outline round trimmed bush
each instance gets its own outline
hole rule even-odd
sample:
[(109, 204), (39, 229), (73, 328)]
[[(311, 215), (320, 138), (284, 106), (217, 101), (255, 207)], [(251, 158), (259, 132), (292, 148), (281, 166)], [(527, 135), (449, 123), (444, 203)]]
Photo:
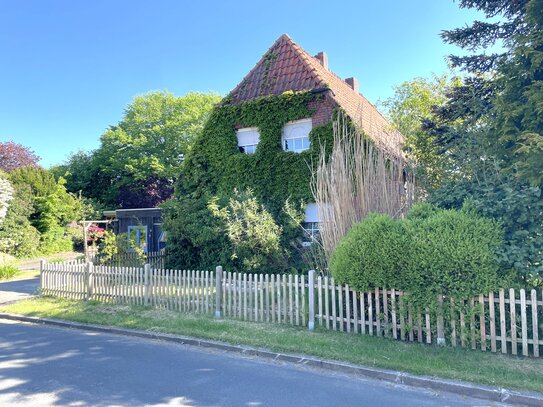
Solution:
[(379, 287), (397, 288), (399, 273), (403, 272), (405, 260), (404, 255), (406, 240), (403, 225), (384, 214), (370, 214), (366, 219), (354, 225), (344, 238), (339, 243), (330, 260), (330, 268), (336, 283), (347, 284), (356, 290), (366, 290), (370, 288)]
[(347, 284), (357, 290), (365, 290), (376, 288), (394, 288), (407, 291), (415, 304), (432, 306), (436, 301), (438, 293), (457, 298), (466, 298), (495, 289), (501, 283), (508, 284), (500, 275), (497, 255), (503, 247), (503, 230), (497, 222), (480, 216), (469, 210), (440, 210), (425, 204), (415, 206), (411, 214), (407, 219), (395, 220), (384, 214), (371, 214), (361, 222), (355, 225), (339, 243), (330, 260), (330, 268), (333, 276), (338, 283)]
[(426, 218), (416, 217), (404, 221), (404, 228), (409, 237), (408, 266), (407, 278), (403, 288), (411, 292), (413, 296), (428, 297), (434, 299), (439, 293), (457, 298), (464, 298), (486, 292), (497, 287), (499, 279), (499, 265), (497, 259), (497, 254), (503, 243), (503, 230), (496, 222), (466, 210), (438, 210)]

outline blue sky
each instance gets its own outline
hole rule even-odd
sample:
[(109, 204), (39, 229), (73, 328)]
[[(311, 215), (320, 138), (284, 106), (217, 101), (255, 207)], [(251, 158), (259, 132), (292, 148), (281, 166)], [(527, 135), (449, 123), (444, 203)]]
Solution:
[(430, 76), (432, 72), (441, 73), (447, 70), (446, 56), (458, 49), (443, 44), (438, 34), (443, 29), (462, 26), (481, 16), (469, 10), (462, 10), (451, 0), (396, 0), (310, 1), (276, 0), (272, 2), (251, 1), (111, 0), (76, 1), (46, 0), (0, 0), (0, 141), (12, 140), (30, 146), (41, 158), (44, 166), (61, 163), (71, 151), (96, 148), (105, 129), (121, 120), (124, 108), (135, 95), (154, 90), (168, 90), (180, 96), (190, 91), (213, 91), (224, 95), (238, 83), (282, 33), (287, 33), (312, 55), (324, 50), (328, 55), (330, 69), (342, 77), (357, 76), (361, 92), (373, 102), (391, 96), (394, 85), (418, 76)]

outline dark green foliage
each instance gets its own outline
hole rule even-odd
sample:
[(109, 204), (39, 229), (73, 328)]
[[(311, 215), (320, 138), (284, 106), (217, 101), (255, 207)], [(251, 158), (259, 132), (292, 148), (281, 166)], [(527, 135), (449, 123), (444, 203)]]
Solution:
[[(302, 153), (284, 152), (281, 147), (281, 129), (287, 122), (311, 116), (312, 112), (306, 105), (317, 96), (307, 92), (285, 94), (279, 97), (266, 97), (236, 105), (223, 105), (214, 110), (204, 129), (202, 136), (198, 138), (183, 168), (181, 182), (178, 183), (178, 195), (185, 192), (204, 191), (215, 193), (229, 193), (235, 188), (242, 190), (251, 188), (273, 214), (277, 216), (287, 198), (309, 200), (311, 196), (309, 185), (310, 163), (317, 160), (320, 143), (330, 144), (332, 136), (331, 124), (316, 128), (310, 133), (311, 149)], [(260, 134), (260, 141), (255, 154), (251, 155), (241, 154), (238, 149), (235, 131), (236, 127), (258, 127)]]
[(445, 208), (461, 208), (467, 200), (472, 208), (485, 217), (492, 218), (500, 222), (504, 230), (504, 247), (499, 258), (502, 268), (506, 271), (514, 270), (521, 284), (530, 285), (535, 278), (539, 282), (543, 273), (543, 193), (541, 188), (531, 186), (511, 178), (495, 177), (490, 177), (480, 182), (476, 182), (467, 180), (463, 182), (448, 183), (432, 193), (429, 200)]
[[(543, 11), (543, 0), (460, 0), (460, 7), (480, 9), (488, 17), (498, 17), (485, 22), (476, 22), (471, 26), (444, 32), (444, 40), (472, 51), (471, 55), (452, 58), (453, 64), (464, 68), (468, 74), (462, 85), (449, 91), (446, 103), (436, 107), (434, 117), (423, 124), (426, 138), (432, 141), (440, 155), (440, 162), (447, 165), (441, 182), (428, 189), (430, 201), (444, 208), (460, 208), (467, 202), (479, 213), (500, 222), (504, 229), (504, 248), (499, 258), (503, 272), (516, 272), (516, 281), (523, 286), (541, 284), (543, 273), (543, 203)], [(505, 49), (502, 54), (492, 54), (488, 47), (496, 42)]]
[[(447, 103), (437, 110), (439, 117), (430, 124), (428, 135), (434, 138), (441, 149), (444, 159), (450, 159), (450, 153), (452, 149), (458, 164), (456, 169), (452, 168), (450, 173), (471, 176), (475, 172), (481, 174), (484, 165), (490, 162), (502, 173), (514, 176), (535, 186), (541, 186), (543, 181), (543, 120), (542, 116), (543, 106), (543, 0), (488, 1), (482, 0), (460, 0), (461, 7), (475, 8), (484, 12), (487, 17), (501, 16), (497, 21), (477, 22), (470, 26), (444, 32), (443, 36), (447, 41), (468, 49), (475, 54), (453, 59), (453, 63), (457, 63), (468, 71), (469, 75), (461, 86), (449, 92)], [(487, 48), (497, 42), (504, 46), (505, 52), (498, 55), (488, 55)], [(474, 146), (478, 148), (472, 155), (468, 153)]]
[(36, 227), (40, 233), (45, 234), (59, 226), (64, 227), (73, 221), (81, 218), (83, 207), (82, 202), (75, 196), (67, 192), (62, 179), (57, 182), (52, 174), (48, 171), (39, 167), (28, 167), (17, 170), (10, 174), (10, 180), (15, 188), (20, 187), (28, 186), (32, 193), (32, 202), (33, 210), (30, 219), (34, 227)]
[[(483, 12), (487, 18), (502, 17), (491, 21), (475, 21), (472, 25), (450, 30), (442, 31), (442, 38), (448, 43), (457, 45), (471, 51), (475, 51), (487, 48), (499, 42), (508, 45), (514, 37), (524, 32), (523, 16), (528, 4), (536, 2), (528, 0), (459, 0), (460, 8), (473, 8)], [(458, 56), (450, 56), (453, 66), (462, 67), (472, 72), (485, 72), (492, 71), (506, 57), (506, 52), (500, 53), (490, 53), (480, 52), (472, 55)]]
[(87, 202), (83, 199), (67, 192), (62, 178), (57, 181), (49, 171), (39, 167), (24, 167), (16, 170), (9, 174), (9, 180), (14, 190), (14, 198), (9, 204), (8, 211), (5, 219), (0, 224), (0, 251), (20, 257), (31, 256), (39, 253), (48, 254), (63, 251), (73, 250), (73, 238), (66, 233), (68, 224), (82, 219), (91, 209)]
[(164, 227), (168, 234), (167, 252), (169, 261), (169, 267), (177, 267), (212, 270), (219, 264), (227, 268), (231, 265), (230, 258), (232, 248), (221, 223), (218, 219), (212, 216), (207, 206), (212, 197), (211, 195), (204, 195), (198, 198), (181, 197), (169, 201), (162, 205), (164, 218)]
[(240, 192), (234, 189), (234, 194), (225, 205), (220, 203), (218, 198), (212, 199), (208, 205), (212, 215), (220, 220), (231, 244), (233, 249), (231, 260), (236, 270), (263, 273), (286, 269), (288, 262), (284, 251), (280, 245), (282, 232), (282, 228), (275, 221), (269, 212), (258, 201), (251, 190)]
[(407, 220), (393, 220), (388, 215), (374, 214), (353, 227), (338, 246), (332, 257), (330, 266), (333, 276), (339, 283), (346, 284), (357, 290), (366, 290), (378, 287), (402, 289), (409, 293), (413, 304), (424, 305), (435, 305), (438, 293), (457, 298), (466, 298), (498, 287), (499, 282), (507, 284), (499, 272), (499, 266), (497, 257), (502, 249), (502, 230), (496, 222), (478, 215), (467, 207), (460, 210), (440, 210), (427, 204), (421, 206), (416, 204)]
[(511, 49), (511, 55), (499, 68), (499, 77), (498, 81), (501, 91), (496, 97), (492, 129), (497, 135), (500, 148), (499, 155), (504, 161), (506, 170), (513, 171), (519, 178), (527, 180), (533, 185), (543, 186), (543, 30), (543, 0), (531, 0), (527, 2), (522, 14), (522, 31), (514, 39)]
[(444, 210), (436, 211), (425, 219), (413, 218), (403, 222), (408, 244), (406, 252), (407, 262), (407, 271), (401, 276), (404, 280), (402, 288), (409, 292), (415, 301), (420, 300), (420, 304), (434, 303), (439, 293), (450, 297), (463, 299), (498, 288), (500, 281), (502, 286), (507, 285), (506, 281), (500, 278), (497, 256), (502, 249), (502, 230), (496, 222), (479, 216), (468, 210)]
[[(332, 123), (314, 128), (310, 134), (311, 148), (301, 153), (286, 152), (281, 149), (281, 130), (288, 121), (311, 117), (312, 111), (307, 104), (320, 96), (308, 92), (296, 93), (289, 92), (279, 96), (264, 97), (237, 105), (231, 105), (226, 102), (216, 108), (211, 114), (201, 136), (197, 138), (183, 165), (181, 175), (177, 183), (174, 201), (167, 204), (165, 214), (165, 225), (168, 232), (168, 249), (180, 264), (189, 264), (195, 267), (212, 267), (219, 262), (226, 267), (237, 267), (231, 260), (233, 249), (225, 234), (225, 229), (220, 220), (213, 218), (207, 206), (212, 197), (218, 197), (220, 202), (226, 203), (235, 188), (242, 190), (251, 189), (258, 200), (284, 230), (281, 240), (282, 249), (292, 254), (291, 240), (301, 231), (296, 232), (282, 210), (288, 198), (294, 202), (313, 200), (310, 189), (311, 165), (317, 162), (321, 144), (330, 149), (332, 138)], [(255, 154), (247, 155), (239, 152), (235, 130), (240, 127), (259, 127), (260, 141)]]
[(30, 186), (26, 185), (13, 185), (14, 189), (13, 199), (9, 203), (7, 214), (3, 221), (0, 224), (0, 252), (8, 253), (17, 257), (21, 257), (30, 256), (35, 254), (39, 251), (40, 237), (39, 232), (31, 225), (29, 217), (34, 213), (32, 193)]
[(340, 242), (333, 254), (330, 261), (330, 268), (336, 281), (341, 284), (347, 284), (354, 289), (365, 291), (376, 287), (399, 288), (398, 284), (401, 282), (400, 273), (405, 273), (405, 250), (407, 243), (402, 223), (395, 220), (384, 214), (370, 214), (365, 220), (354, 225), (344, 238)]

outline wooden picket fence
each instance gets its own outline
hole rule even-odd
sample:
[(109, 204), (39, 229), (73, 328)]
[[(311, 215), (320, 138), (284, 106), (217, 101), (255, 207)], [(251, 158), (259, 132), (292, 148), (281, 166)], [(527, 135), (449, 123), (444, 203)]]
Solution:
[(136, 267), (95, 266), (91, 263), (41, 263), (41, 293), (47, 295), (112, 303), (143, 305), (183, 312), (214, 313), (218, 316), (245, 320), (313, 327), (359, 334), (387, 337), (396, 340), (463, 347), (518, 355), (539, 357), (543, 346), (543, 292), (534, 290), (501, 289), (496, 293), (490, 293), (457, 303), (449, 298), (438, 298), (438, 309), (418, 311), (411, 307), (403, 292), (392, 289), (377, 289), (366, 292), (357, 292), (344, 285), (337, 285), (332, 278), (316, 276), (313, 270), (308, 275), (252, 274), (226, 272), (219, 266), (214, 272), (194, 270), (167, 270), (150, 266)]
[(187, 312), (211, 312), (214, 306), (215, 274), (208, 271), (152, 269), (148, 264), (144, 267), (129, 267), (95, 266), (91, 263), (41, 263), (41, 294), (76, 299), (93, 300), (108, 303), (138, 305), (149, 305), (154, 307)]
[[(348, 332), (388, 337), (398, 340), (424, 343), (468, 347), (484, 351), (539, 356), (543, 345), (543, 292), (535, 290), (500, 289), (497, 293), (492, 292), (455, 304), (454, 300), (448, 299), (450, 306), (445, 305), (439, 310), (430, 311), (427, 307), (423, 312), (415, 312), (406, 300), (402, 303), (403, 292), (392, 289), (377, 289), (367, 292), (357, 292), (344, 285), (335, 285), (333, 278), (318, 277), (316, 283), (316, 322), (323, 328)], [(437, 301), (447, 301), (446, 297)]]
[(306, 276), (269, 274), (254, 274), (223, 272), (223, 284), (222, 309), (225, 316), (247, 320), (277, 323), (286, 323), (299, 326), (305, 326), (307, 315), (306, 309), (307, 305), (306, 294), (307, 289)]

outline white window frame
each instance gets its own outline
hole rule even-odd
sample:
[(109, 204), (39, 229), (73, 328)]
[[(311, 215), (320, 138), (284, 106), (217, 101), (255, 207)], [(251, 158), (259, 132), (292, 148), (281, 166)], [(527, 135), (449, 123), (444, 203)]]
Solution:
[[(281, 143), (283, 151), (291, 152), (300, 153), (309, 149), (311, 145), (309, 138), (309, 134), (312, 129), (312, 118), (306, 118), (299, 120), (289, 122), (283, 126), (282, 133)], [(304, 130), (308, 129), (307, 134), (289, 134), (289, 128), (296, 127), (300, 126), (304, 128)], [(302, 144), (306, 142), (306, 147), (297, 148), (293, 145), (298, 139)]]
[(303, 246), (309, 246), (318, 239), (320, 232), (320, 223), (321, 223), (318, 204), (314, 203), (308, 203), (306, 207), (305, 212), (304, 220), (302, 226), (307, 236), (311, 240), (308, 242), (303, 242)]
[(257, 127), (251, 127), (249, 128), (241, 128), (236, 130), (236, 135), (238, 143), (238, 148), (241, 153), (250, 155), (255, 153), (260, 140), (260, 135)]
[(130, 251), (134, 251), (134, 249), (131, 245), (131, 233), (134, 229), (136, 232), (136, 238), (138, 246), (141, 246), (141, 231), (143, 230), (145, 234), (145, 241), (143, 246), (143, 250), (146, 254), (148, 250), (148, 240), (149, 238), (148, 229), (147, 225), (129, 225), (127, 231), (129, 243), (130, 247), (129, 248)]
[(312, 244), (313, 242), (317, 241), (320, 235), (320, 222), (303, 222), (302, 225), (307, 237), (311, 240), (307, 242), (303, 242), (303, 246), (308, 246)]

